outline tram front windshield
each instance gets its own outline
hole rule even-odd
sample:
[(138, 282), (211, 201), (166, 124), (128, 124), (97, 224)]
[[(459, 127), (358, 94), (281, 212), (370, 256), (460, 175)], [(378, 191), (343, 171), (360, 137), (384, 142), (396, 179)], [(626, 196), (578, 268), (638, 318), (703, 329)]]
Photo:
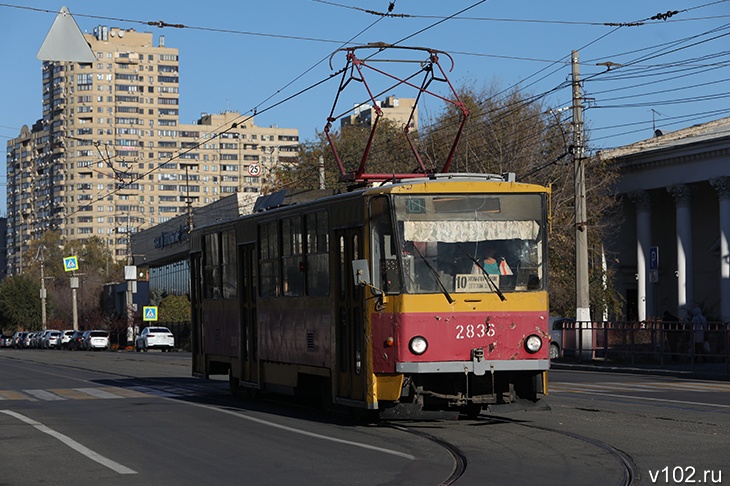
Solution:
[[(497, 288), (501, 291), (531, 291), (543, 289), (545, 284), (545, 249), (544, 232), (545, 227), (544, 194), (493, 194), (461, 195), (445, 195), (393, 196), (392, 201), (395, 218), (392, 225), (374, 221), (373, 242), (374, 259), (378, 270), (375, 280), (386, 293), (406, 292), (418, 294), (440, 292), (490, 292)], [(393, 229), (393, 234), (385, 229), (387, 225)]]

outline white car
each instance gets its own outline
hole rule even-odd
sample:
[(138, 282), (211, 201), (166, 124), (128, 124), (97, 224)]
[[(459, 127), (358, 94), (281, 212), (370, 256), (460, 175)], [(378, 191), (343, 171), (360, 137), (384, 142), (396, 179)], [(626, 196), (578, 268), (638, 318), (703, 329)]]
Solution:
[(167, 327), (145, 327), (135, 341), (135, 349), (137, 352), (142, 351), (146, 351), (149, 349), (160, 349), (164, 352), (174, 349), (174, 337), (171, 331)]
[(73, 330), (63, 330), (62, 333), (58, 348), (62, 349), (68, 349), (71, 339), (75, 331)]
[(58, 347), (62, 333), (59, 331), (51, 331), (44, 334), (42, 346), (43, 349), (49, 349)]
[(91, 330), (86, 338), (85, 349), (94, 350), (108, 350), (110, 347), (110, 343), (109, 334), (107, 331), (99, 330)]

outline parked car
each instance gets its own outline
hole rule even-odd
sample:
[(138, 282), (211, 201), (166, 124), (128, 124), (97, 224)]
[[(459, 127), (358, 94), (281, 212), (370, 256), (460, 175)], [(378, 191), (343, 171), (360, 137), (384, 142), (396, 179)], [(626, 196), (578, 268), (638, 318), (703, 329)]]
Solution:
[(39, 349), (44, 349), (46, 348), (47, 338), (52, 331), (53, 330), (43, 330), (38, 333), (35, 340), (35, 347)]
[[(564, 347), (566, 344), (566, 339), (564, 339), (564, 328), (565, 329), (571, 330), (575, 328), (575, 319), (560, 317), (550, 317), (550, 331), (551, 339), (549, 351), (550, 351), (550, 359), (556, 359), (564, 356)], [(570, 341), (574, 343), (575, 339), (573, 334), (571, 337)], [(575, 346), (567, 346), (571, 349), (575, 349)]]
[(29, 332), (24, 335), (23, 340), (21, 347), (26, 348), (31, 348), (33, 345), (35, 338), (36, 333), (33, 332)]
[(23, 347), (25, 339), (28, 333), (26, 332), (21, 332), (19, 331), (14, 334), (13, 339), (13, 347), (15, 348), (19, 348)]
[(139, 336), (135, 339), (135, 350), (138, 352), (142, 350), (146, 352), (149, 349), (160, 349), (164, 352), (174, 349), (174, 337), (171, 331), (165, 327), (150, 326), (143, 329)]
[(67, 345), (67, 349), (72, 350), (83, 350), (83, 339), (84, 331), (76, 330), (71, 337)]
[(73, 330), (64, 330), (62, 332), (58, 348), (61, 349), (68, 349), (70, 340), (73, 336), (75, 331)]
[(0, 335), (0, 347), (11, 347), (13, 342), (13, 337), (9, 335)]
[(100, 349), (105, 351), (109, 349), (110, 345), (109, 332), (102, 330), (93, 330), (88, 332), (86, 339), (85, 349), (95, 351)]
[(54, 330), (44, 334), (42, 347), (45, 349), (50, 349), (57, 348), (60, 342), (61, 335), (60, 331)]
[(87, 331), (83, 331), (81, 341), (80, 343), (81, 345), (79, 349), (84, 350), (88, 350), (89, 348), (89, 341), (91, 330), (85, 330)]

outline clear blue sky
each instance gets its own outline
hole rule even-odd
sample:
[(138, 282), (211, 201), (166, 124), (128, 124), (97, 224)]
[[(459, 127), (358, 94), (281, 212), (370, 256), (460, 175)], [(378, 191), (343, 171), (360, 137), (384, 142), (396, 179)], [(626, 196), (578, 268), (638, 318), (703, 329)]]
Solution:
[[(264, 2), (188, 2), (176, 0), (105, 2), (85, 0), (48, 1), (28, 0), (0, 4), (0, 49), (4, 68), (0, 77), (0, 143), (17, 136), (23, 123), (29, 126), (42, 116), (41, 62), (35, 57), (58, 11), (66, 5), (84, 33), (99, 25), (139, 30), (165, 36), (166, 46), (180, 49), (180, 120), (185, 123), (196, 121), (201, 114), (233, 110), (245, 114), (257, 109), (256, 125), (298, 128), (301, 140), (313, 140), (326, 123), (337, 91), (338, 78), (324, 82), (333, 72), (329, 65), (329, 54), (346, 44), (382, 42), (433, 48), (450, 53), (455, 62), (449, 78), (457, 87), (466, 84), (481, 89), (494, 84), (502, 89), (516, 86), (529, 95), (549, 93), (543, 100), (547, 107), (570, 106), (570, 52), (579, 50), (585, 97), (590, 98), (584, 118), (593, 150), (620, 146), (653, 136), (654, 128), (670, 131), (730, 115), (730, 1), (676, 0), (656, 2), (627, 1), (591, 2), (572, 0), (539, 1), (417, 0), (272, 0)], [(364, 98), (361, 88), (347, 88), (336, 114)], [(5, 164), (0, 164), (0, 213), (5, 214)], [(422, 116), (435, 114), (444, 107), (431, 97), (421, 110)], [(146, 24), (159, 21), (187, 26), (183, 28), (160, 28)], [(596, 64), (608, 61), (624, 65), (607, 73), (605, 67)], [(344, 66), (343, 53), (333, 57), (334, 71)], [(413, 98), (413, 92), (399, 88), (388, 94)], [(665, 20), (649, 20), (653, 16), (677, 10)], [(376, 15), (391, 7), (391, 16)], [(390, 72), (391, 64), (376, 66)]]

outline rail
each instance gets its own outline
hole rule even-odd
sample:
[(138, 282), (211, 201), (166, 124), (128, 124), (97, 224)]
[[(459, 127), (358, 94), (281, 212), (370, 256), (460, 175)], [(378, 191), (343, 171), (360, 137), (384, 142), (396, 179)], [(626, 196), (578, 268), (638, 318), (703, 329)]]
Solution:
[(652, 321), (642, 322), (610, 321), (589, 322), (561, 321), (551, 331), (552, 339), (560, 345), (562, 357), (579, 361), (602, 361), (609, 363), (637, 365), (656, 364), (663, 366), (679, 364), (694, 366), (703, 363), (724, 363), (726, 371), (730, 373), (730, 324), (721, 322), (708, 322), (706, 329), (693, 329), (692, 324), (687, 322)]

